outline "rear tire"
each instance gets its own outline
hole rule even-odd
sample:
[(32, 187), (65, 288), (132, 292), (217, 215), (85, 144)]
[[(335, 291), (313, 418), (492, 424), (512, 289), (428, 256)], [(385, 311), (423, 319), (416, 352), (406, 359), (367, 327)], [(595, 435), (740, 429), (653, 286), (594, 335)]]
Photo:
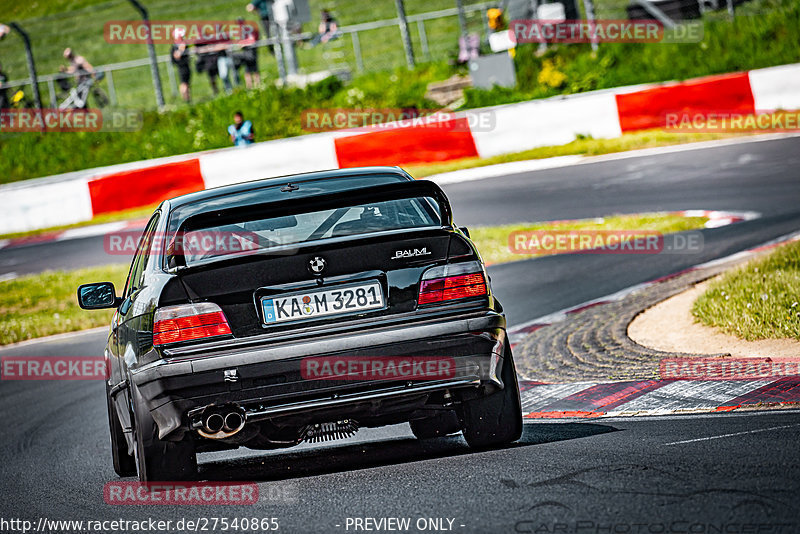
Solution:
[(128, 453), (128, 445), (117, 413), (113, 402), (109, 394), (109, 389), (106, 383), (106, 394), (112, 456), (114, 470), (119, 477), (127, 477), (136, 475), (137, 471), (135, 457)]
[(460, 423), (456, 414), (452, 411), (446, 411), (428, 418), (417, 420), (413, 420), (409, 422), (413, 435), (419, 440), (433, 439), (457, 433), (461, 430)]
[(193, 441), (188, 436), (180, 441), (169, 441), (158, 439), (158, 428), (136, 387), (132, 385), (136, 446), (136, 459), (140, 482), (146, 483), (153, 482), (194, 480), (197, 476), (197, 466), (196, 453)]
[(462, 404), (462, 415), (463, 435), (471, 448), (484, 448), (503, 445), (516, 441), (522, 436), (522, 415), (518, 383), (512, 353), (507, 340), (504, 349), (503, 366), (501, 370), (501, 378), (504, 384), (503, 389), (488, 396), (468, 401)]

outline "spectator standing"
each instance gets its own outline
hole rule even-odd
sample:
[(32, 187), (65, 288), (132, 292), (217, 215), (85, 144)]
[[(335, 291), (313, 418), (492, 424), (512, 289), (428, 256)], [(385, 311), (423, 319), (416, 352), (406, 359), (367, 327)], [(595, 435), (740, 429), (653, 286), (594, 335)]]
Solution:
[(244, 120), (241, 110), (234, 113), (234, 123), (228, 127), (228, 131), (232, 143), (238, 147), (246, 147), (254, 142), (254, 131), (253, 126), (250, 120)]
[(196, 45), (196, 51), (198, 55), (198, 62), (197, 67), (198, 72), (206, 71), (208, 73), (214, 94), (218, 93), (216, 86), (216, 79), (218, 76), (222, 80), (226, 93), (231, 94), (234, 85), (238, 85), (238, 76), (235, 69), (233, 60), (230, 55), (233, 44), (229, 36), (220, 33), (215, 39), (204, 41), (202, 45)]
[(246, 7), (247, 12), (252, 12), (257, 11), (263, 26), (267, 40), (271, 37), (271, 26), (273, 18), (273, 13), (272, 9), (274, 0), (252, 0)]
[(185, 29), (177, 27), (174, 31), (174, 43), (171, 49), (171, 57), (172, 63), (176, 66), (179, 77), (179, 88), (182, 99), (187, 103), (191, 101), (190, 89), (191, 69), (189, 50), (188, 45), (185, 40)]
[(206, 72), (209, 78), (209, 82), (214, 96), (218, 95), (219, 91), (217, 84), (217, 79), (219, 75), (218, 68), (218, 53), (213, 45), (195, 45), (195, 50), (197, 57), (195, 68), (198, 73)]
[(231, 42), (226, 39), (218, 45), (217, 66), (220, 78), (227, 94), (230, 94), (235, 86), (239, 85), (238, 73), (237, 73), (232, 56)]
[(256, 86), (260, 86), (261, 82), (258, 66), (258, 58), (257, 49), (255, 45), (259, 38), (258, 28), (254, 25), (246, 25), (244, 18), (240, 18), (236, 20), (240, 29), (240, 33), (243, 37), (237, 44), (242, 48), (235, 58), (238, 70), (239, 65), (244, 66), (244, 77), (246, 89), (250, 89)]

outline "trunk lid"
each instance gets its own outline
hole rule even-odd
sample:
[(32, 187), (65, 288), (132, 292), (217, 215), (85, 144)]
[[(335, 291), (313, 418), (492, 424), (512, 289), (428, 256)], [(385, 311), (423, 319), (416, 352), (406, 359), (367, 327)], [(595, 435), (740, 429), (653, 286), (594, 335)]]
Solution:
[[(247, 207), (228, 212), (218, 210), (187, 219), (181, 227), (168, 258), (191, 300), (215, 302), (223, 309), (235, 337), (244, 337), (338, 322), (410, 312), (416, 309), (420, 277), (426, 268), (447, 263), (452, 239), (460, 238), (453, 230), (449, 204), (438, 186), (430, 182), (405, 182), (366, 189)], [(210, 252), (191, 246), (192, 238), (212, 236), (219, 238), (208, 243), (223, 243), (228, 249), (232, 240), (241, 244), (243, 238), (256, 246), (251, 250)]]

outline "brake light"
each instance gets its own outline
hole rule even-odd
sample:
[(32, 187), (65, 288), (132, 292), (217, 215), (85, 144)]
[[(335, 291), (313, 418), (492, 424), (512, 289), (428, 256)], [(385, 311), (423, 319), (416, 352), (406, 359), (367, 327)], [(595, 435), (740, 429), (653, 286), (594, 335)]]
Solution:
[(421, 305), (472, 297), (488, 295), (483, 267), (477, 262), (463, 262), (465, 263), (449, 264), (445, 266), (435, 267), (425, 272), (421, 281), (418, 303)]
[(213, 303), (196, 303), (158, 308), (155, 313), (153, 332), (153, 345), (158, 346), (176, 342), (187, 341), (224, 335), (228, 335), (232, 333), (226, 318), (219, 306)]

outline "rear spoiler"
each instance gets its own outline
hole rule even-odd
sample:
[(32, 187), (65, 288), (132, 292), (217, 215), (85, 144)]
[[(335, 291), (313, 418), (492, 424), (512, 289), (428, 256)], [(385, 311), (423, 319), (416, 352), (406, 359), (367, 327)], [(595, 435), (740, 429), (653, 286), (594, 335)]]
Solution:
[(449, 201), (440, 187), (433, 182), (425, 180), (414, 180), (375, 186), (371, 186), (310, 197), (292, 198), (292, 192), (287, 192), (285, 198), (281, 200), (206, 212), (187, 218), (177, 232), (188, 232), (211, 224), (218, 225), (240, 221), (250, 215), (263, 217), (266, 212), (272, 217), (277, 217), (295, 214), (307, 209), (328, 209), (357, 204), (395, 200), (404, 198), (423, 197), (432, 197), (437, 201), (441, 214), (442, 226), (452, 227), (452, 211)]
[[(275, 217), (293, 215), (308, 210), (323, 210), (355, 205), (411, 198), (428, 197), (433, 198), (438, 203), (442, 227), (448, 228), (453, 226), (451, 205), (440, 187), (433, 182), (425, 180), (413, 180), (375, 186), (370, 186), (327, 194), (303, 197), (292, 197), (292, 192), (286, 192), (285, 197), (281, 200), (209, 211), (192, 216), (186, 219), (177, 230), (177, 234), (186, 233), (205, 228), (239, 222), (250, 217), (257, 218), (266, 216)], [(185, 265), (176, 264), (170, 264), (170, 268), (186, 269)], [(172, 257), (170, 244), (167, 248), (166, 256)]]

